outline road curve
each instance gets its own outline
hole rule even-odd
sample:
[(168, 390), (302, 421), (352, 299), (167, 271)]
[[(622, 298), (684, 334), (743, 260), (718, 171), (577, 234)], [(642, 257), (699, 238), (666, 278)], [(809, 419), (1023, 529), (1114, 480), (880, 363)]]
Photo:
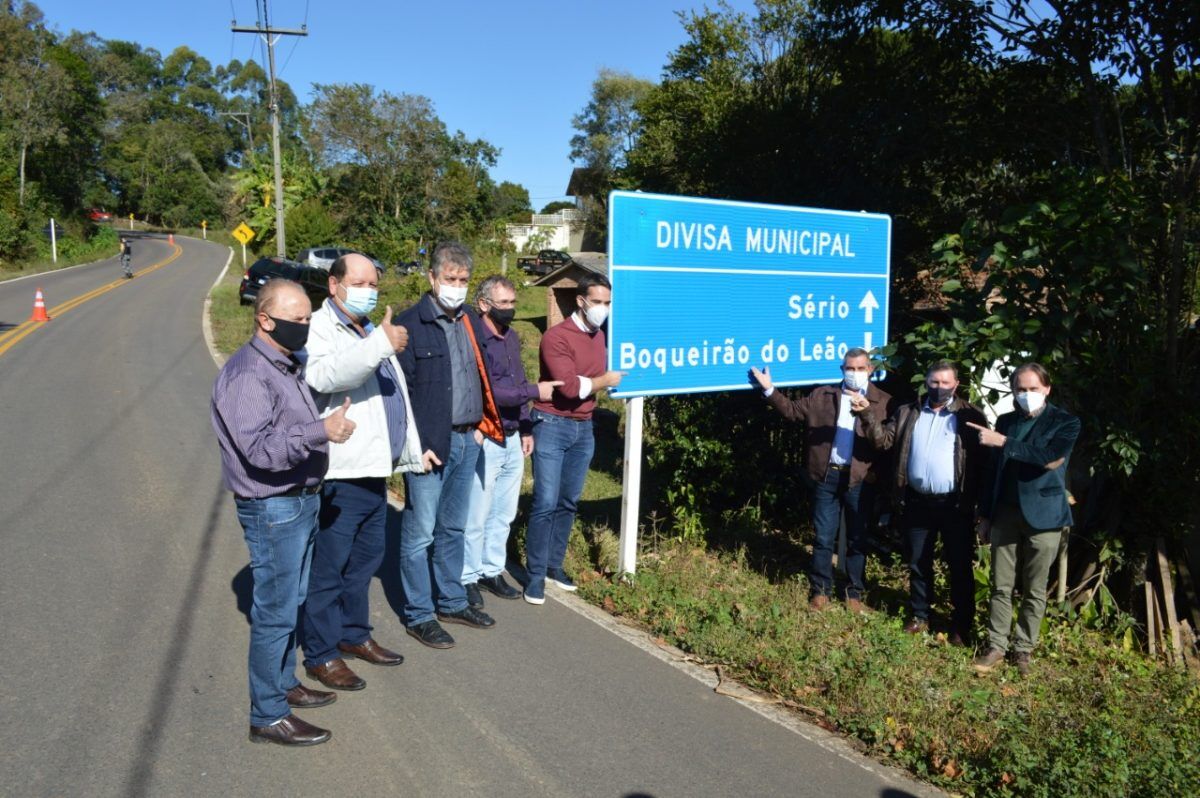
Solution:
[[(220, 485), (219, 459), (207, 417), (209, 392), (216, 370), (200, 335), (203, 297), (229, 255), (224, 246), (179, 237), (174, 245), (148, 237), (135, 250), (137, 278), (97, 292), (120, 277), (116, 260), (0, 286), (0, 359), (0, 407), (4, 408), (3, 456), (0, 465), (0, 626), (11, 643), (8, 676), (0, 684), (0, 795), (323, 795), (388, 791), (406, 796), (907, 796), (933, 792), (886, 768), (863, 768), (851, 754), (834, 754), (711, 690), (552, 600), (540, 608), (488, 599), (499, 625), (492, 632), (453, 627), (459, 645), (451, 651), (426, 650), (405, 635), (397, 619), (396, 517), (389, 518), (389, 554), (372, 589), (377, 639), (409, 658), (397, 669), (358, 667), (369, 686), (305, 717), (335, 731), (331, 743), (301, 752), (248, 744), (245, 658), (248, 633), (248, 558), (231, 500)], [(78, 301), (16, 342), (39, 284), (51, 309)]]

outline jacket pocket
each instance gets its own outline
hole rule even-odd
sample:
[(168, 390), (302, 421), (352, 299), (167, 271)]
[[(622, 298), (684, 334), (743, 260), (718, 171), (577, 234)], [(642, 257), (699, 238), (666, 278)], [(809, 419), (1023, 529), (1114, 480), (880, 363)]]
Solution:
[(440, 381), (442, 378), (440, 364), (440, 359), (445, 356), (443, 352), (427, 346), (413, 348), (413, 354), (416, 361), (416, 366), (414, 376), (414, 382), (420, 384)]

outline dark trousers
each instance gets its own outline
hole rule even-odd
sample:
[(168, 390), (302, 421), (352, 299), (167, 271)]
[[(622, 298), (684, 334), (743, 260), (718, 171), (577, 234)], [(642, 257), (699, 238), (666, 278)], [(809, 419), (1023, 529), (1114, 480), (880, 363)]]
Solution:
[(915, 618), (928, 620), (934, 591), (934, 552), (936, 539), (941, 538), (943, 559), (948, 568), (954, 630), (965, 637), (970, 634), (975, 610), (974, 592), (972, 519), (958, 507), (957, 497), (926, 497), (908, 490), (901, 522), (909, 547), (910, 609)]
[(384, 552), (387, 501), (385, 480), (380, 477), (350, 480), (328, 480), (324, 486), (317, 534), (303, 615), (303, 644), (306, 667), (315, 667), (342, 655), (337, 650), (337, 643), (360, 644), (370, 637), (368, 594), (371, 579), (381, 564)]
[(842, 470), (829, 469), (824, 480), (818, 483), (810, 482), (813, 520), (816, 535), (810, 578), (812, 595), (831, 595), (833, 587), (832, 559), (843, 511), (846, 523), (846, 568), (848, 580), (846, 598), (861, 599), (865, 589), (865, 570), (867, 539), (866, 527), (874, 504), (875, 491), (873, 485), (864, 483), (849, 487), (849, 467)]

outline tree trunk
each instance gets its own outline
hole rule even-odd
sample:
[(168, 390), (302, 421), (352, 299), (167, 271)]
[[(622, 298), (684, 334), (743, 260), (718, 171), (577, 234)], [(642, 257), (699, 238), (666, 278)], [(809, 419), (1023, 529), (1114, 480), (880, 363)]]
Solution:
[(20, 151), (19, 178), (19, 206), (23, 207), (25, 188), (26, 164), (26, 153), (28, 148), (27, 139), (23, 138)]

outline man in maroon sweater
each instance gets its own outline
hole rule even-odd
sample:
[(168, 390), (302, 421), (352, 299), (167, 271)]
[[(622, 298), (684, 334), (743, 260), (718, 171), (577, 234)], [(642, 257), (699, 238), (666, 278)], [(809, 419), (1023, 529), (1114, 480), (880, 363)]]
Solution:
[(526, 537), (526, 561), (527, 581), (523, 598), (531, 604), (544, 604), (544, 589), (547, 578), (559, 588), (572, 592), (576, 586), (561, 568), (594, 447), (592, 420), (596, 392), (618, 385), (624, 373), (607, 370), (606, 338), (601, 329), (607, 319), (611, 303), (611, 285), (605, 276), (589, 272), (577, 283), (577, 311), (545, 333), (540, 344), (540, 382), (559, 381), (549, 401), (535, 401), (531, 414), (534, 441), (533, 462), (534, 476), (533, 501)]

